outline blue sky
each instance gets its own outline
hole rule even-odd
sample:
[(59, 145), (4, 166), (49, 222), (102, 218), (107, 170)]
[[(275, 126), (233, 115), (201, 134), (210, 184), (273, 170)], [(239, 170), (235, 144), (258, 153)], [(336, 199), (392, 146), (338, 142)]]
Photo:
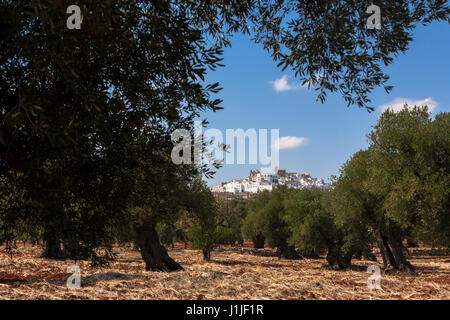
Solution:
[[(251, 128), (280, 129), (280, 137), (291, 136), (308, 138), (308, 142), (297, 148), (280, 150), (280, 167), (295, 172), (308, 172), (314, 177), (329, 179), (330, 175), (337, 174), (340, 167), (354, 152), (367, 147), (366, 135), (377, 120), (383, 105), (394, 102), (397, 97), (414, 101), (429, 98), (435, 106), (434, 113), (450, 110), (450, 27), (448, 23), (432, 23), (426, 27), (419, 26), (414, 31), (413, 40), (408, 51), (395, 59), (393, 64), (385, 69), (391, 78), (389, 84), (395, 87), (389, 95), (380, 87), (371, 94), (372, 104), (377, 108), (375, 112), (369, 113), (364, 109), (352, 105), (348, 108), (343, 98), (338, 94), (329, 95), (325, 103), (316, 102), (315, 90), (303, 88), (276, 92), (272, 82), (287, 75), (287, 82), (294, 85), (300, 83), (289, 70), (282, 71), (262, 47), (254, 43), (247, 37), (238, 34), (233, 38), (232, 47), (225, 50), (224, 61), (225, 67), (209, 73), (208, 82), (218, 81), (223, 89), (218, 96), (224, 100), (223, 105), (224, 109), (215, 113), (210, 112), (203, 115), (211, 122), (208, 127), (221, 130), (225, 137), (225, 130), (241, 128), (245, 130)], [(208, 183), (208, 186), (236, 178), (248, 176), (249, 170), (258, 168), (262, 165), (235, 165), (224, 165)]]

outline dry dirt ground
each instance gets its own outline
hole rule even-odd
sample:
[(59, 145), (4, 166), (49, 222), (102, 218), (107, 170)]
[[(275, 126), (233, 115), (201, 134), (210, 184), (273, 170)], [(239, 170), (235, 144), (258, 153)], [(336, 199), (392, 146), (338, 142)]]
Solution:
[(365, 270), (375, 262), (360, 260), (353, 260), (355, 267), (344, 271), (334, 271), (324, 268), (325, 259), (308, 259), (293, 261), (280, 260), (276, 257), (260, 256), (227, 250), (212, 253), (212, 261), (207, 263), (203, 262), (200, 253), (195, 250), (187, 250), (179, 248), (169, 251), (170, 255), (184, 267), (184, 271), (171, 273), (147, 272), (138, 252), (123, 248), (118, 249), (118, 259), (107, 268), (91, 268), (88, 262), (78, 262), (82, 276), (80, 289), (68, 289), (66, 283), (69, 275), (66, 271), (73, 261), (55, 261), (39, 258), (40, 248), (19, 248), (12, 260), (3, 250), (0, 254), (0, 299), (445, 299), (450, 300), (450, 255), (430, 255), (420, 251), (409, 259), (417, 269), (418, 276), (382, 274), (381, 281), (381, 290), (368, 290), (366, 283), (369, 275)]

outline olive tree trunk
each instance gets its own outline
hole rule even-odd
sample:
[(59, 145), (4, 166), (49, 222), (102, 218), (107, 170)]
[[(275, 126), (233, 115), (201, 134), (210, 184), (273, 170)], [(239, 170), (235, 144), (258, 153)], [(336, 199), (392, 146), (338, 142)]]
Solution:
[(260, 232), (259, 234), (255, 236), (252, 240), (253, 244), (253, 247), (257, 249), (262, 248), (264, 248), (265, 239), (264, 238)]
[(182, 266), (170, 258), (165, 247), (160, 242), (156, 229), (156, 223), (152, 220), (148, 219), (141, 226), (136, 229), (136, 244), (146, 265), (146, 271), (162, 271), (167, 272), (179, 270), (183, 270)]
[(377, 233), (377, 243), (379, 247), (383, 260), (383, 268), (385, 269), (390, 266), (392, 269), (397, 270), (405, 271), (414, 273), (415, 272), (414, 268), (411, 264), (406, 258), (404, 254), (404, 247), (401, 241), (397, 235), (394, 231), (389, 231), (387, 237), (380, 232)]
[(292, 260), (298, 260), (302, 259), (302, 258), (298, 252), (296, 251), (295, 246), (291, 245), (289, 245), (285, 242), (282, 242), (277, 248), (278, 253), (278, 257), (281, 258)]
[(210, 261), (211, 253), (211, 251), (207, 250), (202, 250), (203, 257), (204, 261)]
[(61, 242), (59, 238), (54, 232), (48, 231), (47, 231), (43, 237), (44, 245), (44, 250), (42, 254), (42, 257), (50, 259), (61, 260), (59, 259), (64, 259), (65, 256), (63, 251), (61, 248)]
[(401, 240), (395, 233), (391, 231), (391, 232), (388, 233), (388, 240), (390, 244), (392, 253), (396, 263), (396, 267), (398, 270), (410, 272), (415, 272), (415, 270), (411, 263), (407, 260), (404, 254), (404, 247)]
[(337, 270), (347, 268), (351, 266), (351, 261), (352, 255), (350, 254), (344, 255), (339, 245), (335, 244), (331, 244), (328, 246), (328, 250), (326, 258), (329, 267)]
[(380, 230), (377, 234), (377, 244), (380, 250), (380, 254), (382, 255), (383, 263), (383, 269), (385, 269), (389, 267), (390, 266), (396, 270), (397, 266), (394, 257), (388, 244), (387, 237), (382, 234)]

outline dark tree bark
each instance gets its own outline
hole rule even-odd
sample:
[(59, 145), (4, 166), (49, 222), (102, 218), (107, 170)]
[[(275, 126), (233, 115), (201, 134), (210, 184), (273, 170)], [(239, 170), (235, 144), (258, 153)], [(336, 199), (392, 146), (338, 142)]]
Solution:
[(257, 249), (262, 248), (264, 248), (265, 239), (261, 233), (260, 232), (257, 236), (252, 239), (253, 243), (253, 247)]
[(295, 246), (291, 245), (289, 245), (285, 242), (282, 242), (277, 248), (278, 257), (281, 258), (292, 260), (298, 260), (302, 259), (302, 258), (298, 252), (296, 251)]
[(380, 232), (377, 233), (377, 242), (381, 252), (383, 259), (383, 268), (386, 269), (390, 266), (395, 270), (405, 271), (415, 273), (414, 267), (407, 260), (404, 253), (405, 249), (406, 249), (401, 240), (393, 230), (389, 230), (387, 237)]
[(347, 268), (351, 266), (351, 260), (352, 254), (350, 254), (344, 255), (341, 250), (340, 246), (336, 244), (330, 244), (328, 248), (328, 250), (326, 258), (329, 267), (337, 270)]
[(381, 253), (383, 261), (383, 269), (387, 269), (390, 266), (395, 269), (397, 268), (397, 264), (396, 263), (393, 255), (389, 247), (387, 239), (380, 231), (377, 234), (377, 243)]
[(411, 263), (407, 260), (404, 254), (404, 247), (400, 239), (395, 232), (391, 231), (388, 234), (388, 240), (391, 247), (393, 257), (394, 257), (396, 264), (396, 268), (402, 271), (406, 271), (415, 273), (415, 270)]
[(203, 259), (206, 261), (210, 261), (210, 258), (211, 252), (207, 250), (202, 250), (203, 255)]
[(156, 229), (156, 223), (150, 219), (144, 222), (136, 231), (136, 242), (142, 257), (146, 264), (146, 271), (162, 271), (167, 272), (179, 270), (183, 270), (182, 266), (169, 257), (167, 251), (163, 245), (161, 245)]
[(77, 240), (71, 237), (63, 237), (63, 253), (65, 258), (73, 260), (88, 260), (89, 258), (89, 254), (87, 249), (79, 244)]
[(61, 243), (59, 237), (52, 232), (47, 231), (43, 238), (45, 245), (45, 246), (44, 250), (42, 254), (42, 257), (50, 259), (60, 260), (65, 258), (64, 252), (62, 251), (61, 247)]

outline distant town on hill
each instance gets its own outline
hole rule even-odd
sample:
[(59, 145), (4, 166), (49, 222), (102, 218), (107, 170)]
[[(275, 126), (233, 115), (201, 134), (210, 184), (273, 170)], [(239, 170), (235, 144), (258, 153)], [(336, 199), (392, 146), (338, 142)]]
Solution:
[(229, 182), (225, 182), (211, 187), (212, 192), (224, 192), (236, 194), (241, 193), (257, 193), (266, 190), (271, 191), (278, 186), (283, 185), (292, 188), (299, 189), (316, 187), (325, 188), (329, 185), (322, 180), (324, 179), (314, 178), (308, 173), (304, 173), (288, 172), (284, 169), (275, 168), (274, 173), (268, 173), (257, 170), (250, 170), (249, 177), (234, 179)]

